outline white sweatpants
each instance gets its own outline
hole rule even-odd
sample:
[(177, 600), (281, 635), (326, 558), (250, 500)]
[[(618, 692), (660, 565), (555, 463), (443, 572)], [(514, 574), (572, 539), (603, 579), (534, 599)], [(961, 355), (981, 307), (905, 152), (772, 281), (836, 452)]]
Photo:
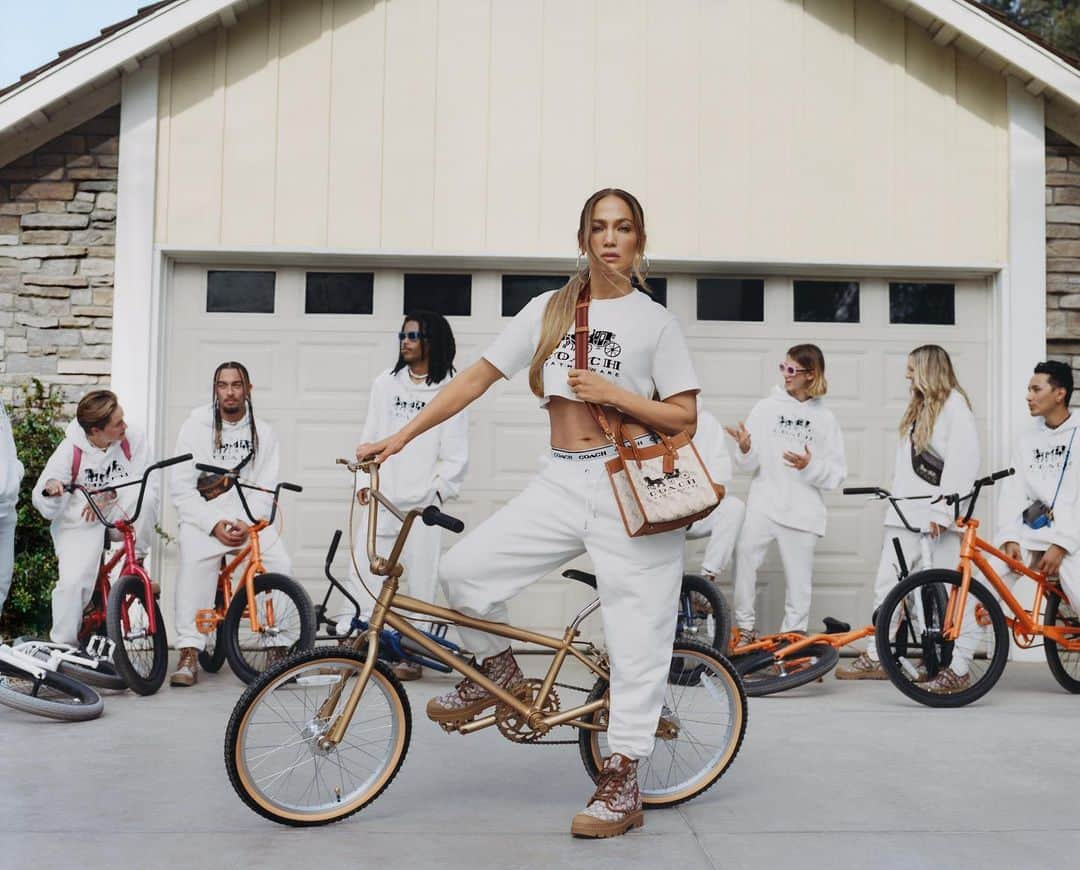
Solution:
[(709, 537), (702, 563), (702, 571), (717, 576), (725, 570), (731, 561), (743, 521), (746, 505), (740, 500), (727, 494), (716, 509), (705, 518), (691, 525), (687, 531), (687, 540), (694, 540)]
[(785, 613), (780, 631), (806, 631), (809, 619), (814, 551), (819, 536), (811, 532), (792, 528), (775, 522), (759, 511), (747, 509), (736, 549), (734, 591), (735, 621), (738, 628), (749, 631), (755, 628), (755, 604), (757, 572), (765, 557), (770, 543), (776, 540), (786, 580)]
[[(105, 548), (105, 529), (97, 520), (71, 525), (55, 525), (50, 529), (58, 562), (58, 577), (51, 596), (52, 615), (51, 640), (56, 643), (76, 644), (84, 610), (91, 598)], [(153, 505), (148, 513), (145, 509), (136, 526), (136, 554), (143, 557), (149, 549), (153, 533)], [(115, 542), (114, 547), (123, 545)]]
[[(401, 593), (428, 602), (434, 601), (438, 583), (438, 570), (441, 546), (441, 527), (427, 526), (419, 518), (414, 521), (400, 558), (405, 568)], [(356, 566), (360, 567), (363, 581), (372, 594), (377, 595), (385, 578), (371, 574), (366, 549), (367, 520), (366, 508), (362, 511), (358, 508), (356, 516), (364, 521), (356, 523), (354, 545)], [(378, 531), (376, 539), (376, 553), (384, 557), (389, 555), (401, 526), (396, 517), (384, 510), (380, 510)], [(361, 616), (366, 620), (370, 618), (374, 601), (360, 582), (350, 558), (348, 575), (343, 583), (361, 606)], [(335, 618), (340, 635), (345, 633), (355, 612), (353, 605), (344, 598)]]
[[(222, 556), (233, 549), (187, 523), (181, 523), (179, 531), (180, 567), (175, 589), (176, 648), (205, 649), (206, 636), (196, 629), (195, 619), (199, 610), (212, 608), (214, 604)], [(268, 529), (259, 534), (262, 560), (267, 573), (280, 573), (289, 576), (292, 570), (291, 561), (283, 543), (274, 530)], [(239, 566), (233, 574), (232, 580), (234, 595), (240, 585), (246, 563)], [(276, 645), (289, 646), (298, 639), (284, 632), (276, 638)], [(278, 613), (284, 613), (284, 603), (277, 607)]]
[(14, 541), (17, 516), (15, 502), (0, 504), (0, 611), (2, 611), (11, 587), (14, 562)]
[[(451, 606), (467, 614), (498, 622), (507, 622), (506, 600), (574, 557), (587, 551), (595, 566), (603, 627), (611, 666), (611, 706), (607, 739), (611, 750), (639, 760), (651, 755), (669, 670), (682, 572), (685, 535), (683, 530), (635, 538), (627, 535), (602, 461), (551, 460), (522, 492), (444, 555), (439, 569)], [(472, 630), (460, 629), (464, 645), (482, 659), (507, 649), (508, 640)]]
[[(924, 564), (921, 540), (922, 536), (901, 527), (886, 526), (874, 587), (874, 611), (878, 608), (898, 581), (899, 566), (893, 542), (894, 537), (899, 539), (909, 573), (933, 568), (955, 570), (959, 561), (961, 535), (952, 531), (942, 533), (935, 539), (926, 538), (930, 553), (930, 564)], [(867, 639), (866, 652), (872, 660), (877, 661), (878, 657), (875, 639), (873, 635)], [(969, 621), (965, 615), (965, 628)]]

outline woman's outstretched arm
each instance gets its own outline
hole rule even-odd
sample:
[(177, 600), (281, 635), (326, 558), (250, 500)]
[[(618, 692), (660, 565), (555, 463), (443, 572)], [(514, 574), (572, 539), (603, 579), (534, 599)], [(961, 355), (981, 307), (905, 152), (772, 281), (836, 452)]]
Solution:
[(373, 455), (381, 462), (398, 452), (414, 438), (458, 413), (482, 395), (504, 375), (486, 359), (482, 358), (452, 379), (421, 412), (395, 434), (379, 441), (361, 444), (357, 447), (356, 454), (358, 461)]

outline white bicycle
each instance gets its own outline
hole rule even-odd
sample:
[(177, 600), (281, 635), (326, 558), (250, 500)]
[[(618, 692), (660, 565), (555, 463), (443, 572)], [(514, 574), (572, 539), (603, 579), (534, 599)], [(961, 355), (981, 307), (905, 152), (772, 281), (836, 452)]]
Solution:
[(44, 662), (56, 662), (56, 671), (91, 686), (101, 689), (123, 691), (127, 689), (126, 682), (113, 665), (114, 641), (103, 635), (91, 635), (84, 648), (37, 638), (19, 638), (12, 642), (12, 647), (16, 650), (35, 657)]
[(65, 655), (70, 655), (70, 651), (47, 650), (43, 646), (31, 653), (24, 650), (25, 642), (16, 647), (0, 643), (0, 703), (21, 711), (65, 721), (87, 721), (101, 716), (104, 706), (101, 697), (94, 689), (79, 680), (60, 672)]

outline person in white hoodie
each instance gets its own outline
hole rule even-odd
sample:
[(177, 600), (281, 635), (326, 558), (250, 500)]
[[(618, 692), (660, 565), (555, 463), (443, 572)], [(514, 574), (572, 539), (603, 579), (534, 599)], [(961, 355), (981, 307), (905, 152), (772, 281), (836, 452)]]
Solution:
[[(81, 493), (64, 492), (64, 485), (74, 482), (94, 491), (141, 477), (150, 461), (149, 445), (143, 434), (125, 423), (123, 411), (114, 392), (97, 389), (85, 395), (77, 405), (76, 418), (67, 425), (64, 439), (51, 455), (34, 486), (32, 501), (39, 513), (48, 520), (58, 561), (58, 578), (52, 593), (52, 625), (50, 635), (52, 642), (76, 645), (84, 611), (93, 593), (102, 554), (107, 544), (105, 530)], [(138, 496), (138, 486), (94, 496), (98, 507), (110, 522), (133, 512)], [(136, 528), (136, 552), (141, 558), (149, 548), (156, 514), (157, 489), (151, 479)]]
[[(247, 545), (249, 522), (235, 485), (218, 494), (201, 494), (197, 486), (201, 474), (195, 467), (196, 462), (241, 471), (241, 479), (272, 490), (279, 481), (279, 444), (275, 431), (264, 421), (256, 419), (251, 398), (253, 388), (247, 368), (240, 362), (230, 361), (220, 364), (214, 372), (211, 404), (195, 408), (181, 427), (177, 439), (176, 454), (192, 453), (194, 461), (174, 466), (171, 478), (172, 499), (179, 517), (180, 568), (175, 593), (176, 645), (180, 653), (177, 669), (169, 680), (173, 686), (192, 686), (198, 679), (197, 654), (205, 648), (206, 636), (195, 627), (198, 610), (213, 608), (222, 555)], [(291, 574), (291, 561), (276, 529), (270, 526), (259, 533), (262, 560), (268, 573)], [(249, 489), (243, 494), (255, 518), (269, 517), (272, 507), (272, 496)], [(296, 640), (283, 632), (268, 650), (269, 661), (274, 662)]]
[[(707, 517), (692, 524), (687, 531), (687, 540), (709, 539), (701, 566), (701, 573), (707, 579), (715, 582), (731, 561), (743, 521), (746, 505), (726, 491), (718, 506)], [(733, 477), (733, 465), (728, 443), (720, 424), (714, 416), (702, 407), (699, 397), (697, 427), (693, 440), (714, 484), (727, 486)]]
[[(980, 448), (976, 425), (968, 396), (958, 382), (949, 354), (938, 345), (924, 345), (913, 350), (907, 359), (906, 376), (910, 383), (910, 400), (899, 425), (900, 439), (896, 450), (891, 492), (897, 496), (916, 498), (900, 505), (910, 525), (919, 529), (929, 538), (929, 564), (923, 564), (921, 536), (908, 530), (891, 505), (885, 516), (885, 534), (874, 587), (874, 610), (880, 606), (898, 578), (898, 565), (892, 539), (898, 538), (910, 571), (934, 568), (955, 569), (959, 560), (961, 532), (954, 524), (954, 508), (936, 499), (943, 495), (968, 492), (980, 468)], [(837, 679), (887, 679), (877, 657), (877, 647), (871, 636), (864, 651), (850, 664), (836, 669)]]
[(776, 540), (787, 583), (785, 609), (781, 631), (806, 631), (809, 616), (813, 560), (816, 543), (826, 530), (826, 508), (821, 494), (840, 485), (847, 473), (843, 437), (838, 422), (821, 398), (827, 393), (824, 355), (815, 344), (802, 344), (791, 347), (779, 367), (785, 383), (755, 405), (746, 422), (724, 430), (736, 440), (735, 464), (739, 470), (755, 473), (747, 498), (746, 513), (735, 555), (735, 617), (739, 644), (755, 641), (755, 609), (756, 575), (771, 542)]
[(10, 421), (5, 405), (0, 400), (0, 611), (2, 611), (10, 589), (14, 564), (14, 541), (16, 522), (16, 506), (19, 490), (24, 473), (24, 468), (18, 458)]
[[(452, 329), (444, 317), (434, 312), (418, 311), (405, 317), (399, 336), (399, 356), (393, 368), (378, 375), (372, 385), (361, 441), (376, 441), (393, 434), (418, 415), (453, 377), (456, 345)], [(402, 452), (403, 461), (391, 462), (380, 469), (380, 490), (403, 511), (441, 504), (457, 496), (468, 466), (468, 426), (466, 413), (461, 413), (419, 435)], [(408, 586), (407, 595), (432, 602), (436, 593), (442, 529), (417, 523), (413, 526), (401, 557)], [(361, 606), (364, 618), (370, 615), (373, 599), (361, 587), (358, 579), (377, 596), (382, 580), (371, 574), (366, 556), (366, 522), (356, 524), (354, 546), (362, 576), (358, 577), (352, 569), (346, 585)], [(381, 516), (378, 531), (378, 552), (388, 552), (400, 529), (400, 522), (386, 511)], [(400, 680), (418, 679), (423, 673), (420, 666), (402, 661), (393, 669)], [(355, 610), (347, 601), (337, 615), (338, 632), (345, 635)], [(363, 487), (357, 494), (360, 504), (367, 505), (369, 492)]]

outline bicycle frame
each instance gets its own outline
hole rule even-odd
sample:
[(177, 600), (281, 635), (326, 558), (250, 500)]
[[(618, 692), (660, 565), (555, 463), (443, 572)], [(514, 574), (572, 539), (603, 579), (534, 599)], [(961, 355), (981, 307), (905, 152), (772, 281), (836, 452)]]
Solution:
[(862, 628), (840, 633), (820, 633), (812, 635), (804, 635), (796, 633), (780, 633), (767, 636), (753, 643), (733, 648), (731, 655), (736, 656), (743, 656), (758, 652), (768, 652), (778, 659), (791, 658), (813, 645), (826, 644), (838, 649), (874, 633), (874, 625), (869, 625)]
[[(1073, 631), (1039, 623), (1038, 616), (1050, 585), (1046, 576), (1000, 550), (979, 537), (977, 533), (979, 521), (970, 517), (956, 520), (963, 531), (959, 567), (963, 582), (950, 591), (942, 632), (943, 639), (954, 641), (960, 636), (964, 611), (971, 582), (973, 564), (980, 571), (1012, 613), (1013, 617), (1006, 616), (1006, 622), (1012, 630), (1017, 645), (1023, 648), (1030, 648), (1038, 636), (1048, 637), (1068, 652), (1080, 652), (1080, 637)], [(1027, 577), (1036, 583), (1036, 592), (1030, 612), (1024, 608), (982, 553), (986, 553), (1002, 561), (1014, 572)], [(1068, 602), (1067, 596), (1062, 588), (1056, 586), (1053, 593)]]
[[(218, 586), (222, 591), (223, 603), (220, 611), (215, 608), (199, 611), (196, 621), (199, 630), (207, 634), (213, 633), (219, 623), (223, 621), (233, 598), (232, 575), (244, 561), (248, 559), (248, 565), (242, 576), (248, 602), (247, 613), (252, 632), (261, 632), (262, 628), (256, 608), (249, 603), (255, 600), (254, 580), (257, 575), (266, 572), (261, 557), (259, 533), (269, 525), (268, 520), (260, 520), (248, 527), (249, 542), (219, 571)], [(273, 602), (269, 599), (266, 603), (268, 618), (273, 625)]]
[[(368, 629), (350, 644), (359, 651), (366, 641), (367, 657), (343, 710), (320, 740), (320, 745), (328, 747), (341, 742), (362, 696), (378, 657), (380, 634), (385, 625), (394, 629), (423, 649), (433, 658), (481, 686), (502, 703), (514, 709), (533, 730), (545, 730), (558, 725), (567, 725), (581, 729), (601, 731), (607, 726), (581, 721), (581, 717), (608, 707), (607, 699), (602, 699), (550, 715), (541, 712), (554, 686), (556, 678), (568, 656), (575, 658), (598, 677), (609, 679), (608, 670), (589, 654), (577, 649), (580, 624), (601, 606), (597, 598), (581, 610), (559, 638), (473, 617), (414, 598), (397, 594), (402, 568), (398, 559), (413, 523), (423, 512), (415, 509), (403, 514), (378, 490), (378, 466), (374, 462), (350, 463), (338, 460), (353, 470), (362, 469), (370, 473), (367, 549), (372, 574), (385, 577), (374, 607)], [(416, 628), (397, 609), (432, 617), (443, 622), (550, 649), (555, 652), (534, 703), (528, 704), (489, 679), (480, 671), (445, 649)], [(377, 505), (381, 505), (401, 520), (402, 525), (388, 559), (376, 555)], [(458, 730), (465, 735), (497, 724), (494, 713), (463, 725)], [(341, 685), (328, 696), (319, 712), (326, 719), (337, 705), (341, 692)]]

